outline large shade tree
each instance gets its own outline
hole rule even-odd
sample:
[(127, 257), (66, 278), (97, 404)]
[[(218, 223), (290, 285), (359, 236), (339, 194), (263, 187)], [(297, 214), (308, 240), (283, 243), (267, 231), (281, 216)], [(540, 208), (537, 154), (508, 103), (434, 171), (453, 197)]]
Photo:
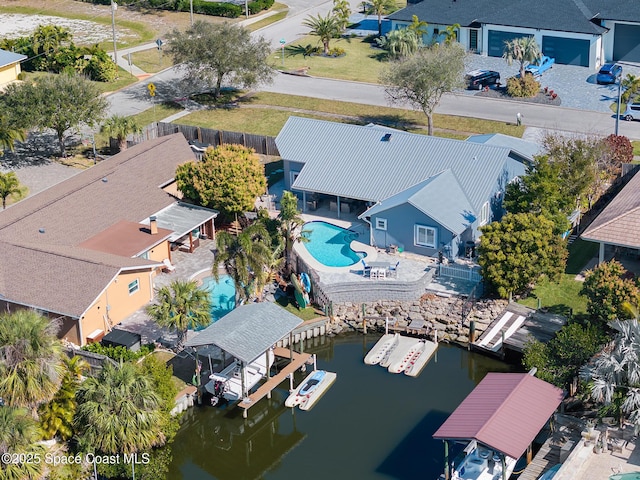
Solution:
[(176, 172), (176, 178), (178, 189), (188, 198), (203, 206), (219, 210), (226, 219), (231, 220), (238, 214), (255, 209), (255, 199), (266, 191), (266, 178), (264, 174), (264, 168), (254, 150), (240, 145), (230, 144), (207, 149), (201, 161), (197, 162), (189, 162), (179, 166)]
[(323, 51), (324, 55), (329, 55), (330, 51), (330, 43), (331, 39), (339, 37), (342, 30), (342, 24), (340, 18), (329, 13), (323, 18), (319, 13), (316, 17), (310, 15), (303, 21), (303, 25), (310, 28), (310, 34), (313, 35), (318, 36), (320, 41), (323, 45)]
[(97, 377), (90, 377), (81, 384), (76, 395), (78, 404), (74, 421), (81, 449), (112, 455), (125, 453), (148, 452), (152, 447), (164, 444), (166, 438), (161, 428), (164, 423), (161, 397), (154, 391), (151, 378), (145, 374), (134, 363), (124, 363), (117, 366), (107, 363)]
[(207, 326), (211, 321), (211, 304), (208, 292), (200, 288), (195, 281), (174, 280), (169, 286), (164, 286), (156, 290), (156, 302), (147, 307), (148, 314), (160, 325), (177, 331), (178, 335), (177, 349), (182, 350), (189, 328)]
[(500, 222), (493, 222), (482, 227), (479, 248), (479, 263), (482, 268), (483, 277), (489, 282), (501, 297), (506, 298), (524, 291), (541, 276), (545, 275), (554, 280), (558, 278), (564, 270), (567, 253), (565, 243), (560, 236), (554, 233), (554, 222), (543, 216), (529, 213), (506, 214)]
[(0, 315), (0, 395), (8, 405), (33, 409), (41, 403), (51, 400), (58, 390), (64, 373), (61, 342), (56, 336), (58, 325), (32, 310), (25, 309), (9, 314)]
[(167, 51), (174, 61), (185, 74), (185, 78), (198, 82), (200, 90), (203, 85), (211, 87), (214, 98), (219, 97), (223, 82), (239, 87), (251, 88), (263, 83), (270, 82), (275, 72), (267, 63), (271, 50), (268, 42), (262, 37), (255, 39), (251, 37), (251, 32), (238, 24), (225, 23), (211, 23), (198, 21), (185, 31), (173, 30), (168, 36), (168, 46)]
[(450, 92), (462, 85), (462, 76), (464, 68), (465, 51), (457, 44), (441, 45), (437, 47), (420, 49), (413, 55), (396, 62), (391, 62), (381, 75), (382, 82), (387, 85), (386, 92), (392, 103), (408, 103), (414, 107), (420, 109), (427, 116), (428, 134), (433, 136), (433, 113), (443, 94)]
[(262, 223), (255, 223), (245, 228), (239, 235), (235, 236), (223, 231), (217, 234), (217, 253), (212, 268), (213, 277), (218, 281), (221, 267), (232, 277), (235, 285), (237, 299), (249, 299), (255, 293), (259, 294), (268, 278), (273, 261), (270, 249), (271, 241), (269, 234)]
[(65, 142), (68, 135), (74, 133), (83, 125), (93, 126), (103, 117), (108, 105), (107, 101), (97, 87), (84, 77), (64, 73), (56, 75), (46, 75), (39, 78), (37, 82), (29, 82), (8, 85), (1, 102), (8, 113), (16, 128), (28, 128), (51, 129), (55, 131), (58, 141), (60, 155), (64, 157), (66, 153), (66, 147)]

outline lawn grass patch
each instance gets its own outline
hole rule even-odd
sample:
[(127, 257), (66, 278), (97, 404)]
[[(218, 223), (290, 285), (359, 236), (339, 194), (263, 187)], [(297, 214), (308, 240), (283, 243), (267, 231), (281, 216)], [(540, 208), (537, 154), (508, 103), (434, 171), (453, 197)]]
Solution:
[(144, 72), (153, 74), (168, 68), (174, 65), (172, 57), (164, 53), (160, 54), (157, 48), (150, 49), (137, 52), (131, 54), (132, 63)]
[(298, 308), (294, 301), (285, 296), (281, 296), (275, 302), (289, 312), (299, 317), (304, 321), (311, 320), (323, 316), (321, 313), (317, 312), (314, 308), (310, 306), (302, 310)]
[(527, 298), (519, 300), (518, 303), (534, 309), (540, 307), (545, 308), (554, 313), (565, 315), (581, 315), (586, 314), (587, 302), (586, 297), (578, 295), (581, 289), (583, 284), (575, 279), (575, 275), (568, 274), (564, 274), (558, 283), (551, 282), (545, 278), (541, 279)]
[(599, 247), (597, 243), (585, 241), (580, 238), (578, 238), (568, 247), (569, 253), (565, 273), (574, 275), (578, 274), (593, 257), (597, 255)]
[(285, 47), (285, 58), (283, 67), (281, 55), (281, 49), (274, 51), (270, 58), (274, 68), (289, 71), (308, 67), (310, 72), (313, 76), (374, 83), (378, 83), (378, 79), (385, 63), (382, 59), (386, 57), (386, 53), (382, 49), (374, 48), (368, 40), (358, 37), (350, 38), (331, 39), (330, 48), (338, 47), (345, 50), (345, 55), (336, 58), (317, 55), (304, 57), (303, 53), (309, 45), (313, 47), (321, 44), (317, 36), (308, 35)]
[(270, 10), (273, 11), (277, 11), (277, 13), (268, 17), (253, 23), (247, 26), (248, 30), (255, 31), (284, 19), (288, 13), (288, 8), (285, 4), (275, 3)]
[(640, 156), (640, 141), (635, 140), (637, 141), (632, 141), (631, 143), (633, 147), (633, 155), (636, 156)]

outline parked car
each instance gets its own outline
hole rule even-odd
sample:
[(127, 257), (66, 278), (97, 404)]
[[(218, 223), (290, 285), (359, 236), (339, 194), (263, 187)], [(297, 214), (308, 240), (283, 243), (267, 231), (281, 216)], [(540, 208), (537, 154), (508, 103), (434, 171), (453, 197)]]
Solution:
[(549, 56), (542, 55), (538, 61), (538, 62), (534, 64), (530, 64), (525, 67), (525, 73), (530, 73), (536, 75), (540, 75), (549, 69), (553, 66), (555, 62), (555, 58), (547, 57)]
[(597, 75), (596, 80), (598, 84), (611, 84), (615, 83), (620, 80), (621, 75), (622, 71), (622, 67), (617, 64), (610, 63), (602, 66)]
[(499, 83), (500, 77), (500, 73), (496, 71), (488, 70), (475, 70), (470, 72), (465, 75), (465, 81), (468, 89), (475, 89), (480, 90), (487, 86)]
[(635, 103), (629, 103), (626, 108), (622, 116), (625, 120), (630, 121), (636, 119), (640, 119), (640, 101)]

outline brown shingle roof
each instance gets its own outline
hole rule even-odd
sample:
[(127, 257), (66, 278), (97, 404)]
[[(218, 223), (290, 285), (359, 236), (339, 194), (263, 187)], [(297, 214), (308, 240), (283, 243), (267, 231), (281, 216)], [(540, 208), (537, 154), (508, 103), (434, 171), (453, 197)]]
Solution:
[(171, 236), (173, 231), (166, 229), (158, 228), (157, 234), (152, 235), (148, 226), (123, 220), (111, 226), (94, 236), (79, 244), (80, 247), (121, 256), (130, 257), (136, 256), (149, 249)]
[(476, 440), (513, 458), (519, 458), (527, 448), (559, 405), (563, 397), (562, 390), (529, 374), (507, 373), (488, 373), (485, 377), (432, 436), (437, 439)]
[(175, 134), (139, 144), (99, 164), (0, 212), (0, 298), (49, 311), (74, 317), (81, 316), (122, 269), (150, 269), (158, 266), (157, 262), (106, 253), (79, 247), (81, 243), (108, 229), (121, 220), (137, 223), (173, 203), (177, 200), (161, 188), (174, 178), (176, 166), (194, 159), (194, 155), (182, 134)]
[(582, 239), (635, 248), (640, 248), (640, 172), (636, 172), (630, 180), (581, 235)]

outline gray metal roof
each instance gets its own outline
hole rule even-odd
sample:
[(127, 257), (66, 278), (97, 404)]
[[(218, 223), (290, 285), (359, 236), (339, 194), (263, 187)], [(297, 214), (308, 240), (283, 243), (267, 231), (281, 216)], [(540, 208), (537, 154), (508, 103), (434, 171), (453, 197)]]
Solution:
[(360, 218), (376, 214), (405, 203), (410, 204), (430, 217), (456, 235), (462, 234), (476, 219), (477, 215), (450, 169), (448, 169), (375, 205), (363, 213)]
[(19, 54), (5, 50), (0, 49), (0, 67), (2, 67), (23, 61), (23, 60), (28, 59), (26, 55)]
[[(442, 25), (452, 25), (458, 22), (462, 27), (480, 24), (485, 24), (549, 30), (563, 32), (570, 32), (592, 34), (601, 34), (608, 30), (591, 21), (604, 8), (610, 15), (602, 18), (632, 19), (638, 21), (636, 0), (563, 0), (538, 0), (532, 9), (530, 0), (514, 0), (507, 2), (500, 0), (459, 0), (453, 1), (423, 0), (391, 14), (388, 18), (395, 21), (412, 22), (412, 14), (431, 24)], [(621, 9), (623, 14), (616, 13)]]
[[(163, 209), (155, 214), (158, 227), (171, 230), (175, 233), (169, 237), (169, 241), (173, 241), (177, 240), (211, 219), (216, 218), (219, 213), (218, 211), (182, 202), (176, 202)], [(149, 225), (150, 221), (148, 216), (141, 224)]]
[(276, 343), (287, 335), (302, 323), (301, 319), (276, 304), (269, 302), (243, 304), (202, 331), (192, 339), (186, 342), (187, 346), (195, 347), (207, 345), (216, 345), (236, 358), (246, 363), (251, 363)]
[(514, 151), (530, 159), (537, 155), (544, 153), (543, 147), (537, 143), (531, 142), (515, 137), (498, 133), (493, 134), (487, 134), (473, 135), (467, 138), (466, 141), (488, 145), (500, 146), (509, 148)]
[[(382, 201), (447, 169), (451, 170), (476, 212), (486, 200), (497, 180), (525, 174), (525, 165), (517, 161), (509, 148), (474, 143), (403, 132), (386, 132), (375, 128), (291, 116), (277, 137), (275, 142), (283, 159), (305, 164), (293, 185), (294, 189), (327, 194), (375, 202)], [(388, 141), (382, 140), (388, 133), (392, 135)]]

